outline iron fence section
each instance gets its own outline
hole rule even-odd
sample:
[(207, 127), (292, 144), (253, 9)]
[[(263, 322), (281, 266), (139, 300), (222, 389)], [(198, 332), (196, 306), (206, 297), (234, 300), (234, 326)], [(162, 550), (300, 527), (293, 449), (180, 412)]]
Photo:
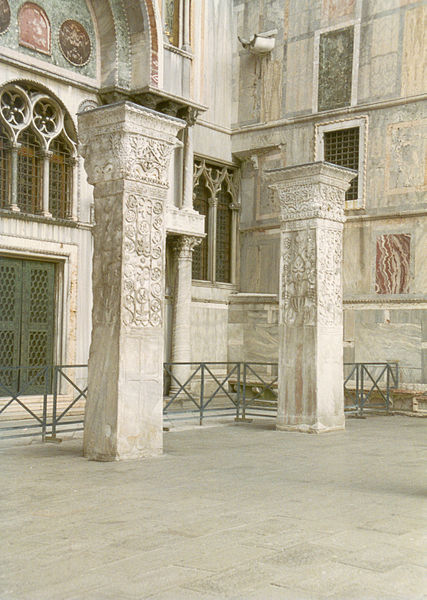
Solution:
[[(32, 366), (0, 367), (0, 435), (0, 439), (8, 439), (41, 436), (42, 441), (55, 440), (58, 428), (62, 433), (83, 430), (83, 410), (77, 415), (71, 415), (70, 411), (76, 405), (78, 401), (87, 399), (87, 365), (56, 365), (50, 366), (36, 367)], [(34, 392), (35, 383), (41, 392)], [(76, 377), (76, 370), (81, 372), (80, 376)]]
[(345, 408), (346, 412), (353, 412), (362, 417), (365, 410), (378, 410), (389, 412), (391, 404), (391, 390), (397, 388), (399, 383), (399, 367), (397, 362), (374, 362), (364, 363), (359, 362), (355, 363), (344, 363), (344, 397), (349, 403)]
[[(164, 364), (165, 374), (170, 377), (171, 385), (163, 411), (164, 416), (170, 419), (187, 419), (191, 416), (199, 418), (199, 424), (202, 425), (205, 418), (227, 416), (231, 414), (239, 415), (240, 405), (240, 390), (233, 394), (228, 384), (235, 376), (240, 382), (241, 363), (231, 362), (202, 362), (198, 363), (186, 362), (170, 362)], [(186, 401), (190, 403), (189, 407), (184, 405)]]
[[(274, 418), (277, 414), (277, 363), (264, 362), (164, 362), (164, 373), (170, 377), (171, 389), (165, 400), (163, 411), (165, 418), (178, 419), (198, 418), (201, 426), (205, 418), (235, 415), (236, 420), (246, 420), (250, 417), (265, 417)], [(76, 412), (77, 402), (87, 400), (87, 364), (73, 365), (0, 367), (0, 439), (16, 438), (40, 435), (43, 441), (57, 439), (57, 431), (66, 432), (77, 431), (83, 428), (83, 410)], [(362, 416), (365, 410), (382, 410), (389, 413), (391, 405), (391, 392), (399, 386), (399, 368), (397, 362), (372, 362), (368, 363), (344, 363), (344, 395), (347, 402), (345, 411)], [(8, 420), (4, 419), (6, 411), (16, 410)], [(41, 392), (34, 395), (34, 384)], [(23, 422), (22, 413), (27, 417)]]

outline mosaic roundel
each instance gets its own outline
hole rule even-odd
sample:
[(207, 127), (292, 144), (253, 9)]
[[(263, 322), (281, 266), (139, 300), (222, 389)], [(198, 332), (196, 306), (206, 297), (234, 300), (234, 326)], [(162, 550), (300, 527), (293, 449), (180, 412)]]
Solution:
[(67, 20), (62, 23), (59, 33), (59, 43), (63, 54), (68, 61), (74, 65), (78, 66), (82, 66), (86, 64), (90, 58), (91, 48), (90, 39), (88, 34), (84, 27), (79, 22), (72, 20)]
[(11, 18), (10, 8), (9, 4), (7, 0), (0, 0), (0, 34), (5, 32), (8, 28), (10, 23), (10, 16)]

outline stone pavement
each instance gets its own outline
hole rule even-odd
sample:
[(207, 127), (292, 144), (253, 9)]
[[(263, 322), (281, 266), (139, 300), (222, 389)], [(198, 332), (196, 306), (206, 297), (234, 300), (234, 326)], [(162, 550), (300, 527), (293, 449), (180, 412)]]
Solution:
[(320, 436), (276, 431), (265, 422), (178, 431), (165, 434), (165, 456), (156, 459), (116, 463), (94, 463), (81, 458), (81, 440), (71, 440), (58, 445), (35, 445), (1, 449), (0, 454), (1, 482), (1, 523), (0, 600), (181, 600), (230, 598), (270, 600), (307, 599), (427, 599), (426, 528), (427, 524), (425, 451), (427, 420), (394, 416), (347, 421), (347, 431)]

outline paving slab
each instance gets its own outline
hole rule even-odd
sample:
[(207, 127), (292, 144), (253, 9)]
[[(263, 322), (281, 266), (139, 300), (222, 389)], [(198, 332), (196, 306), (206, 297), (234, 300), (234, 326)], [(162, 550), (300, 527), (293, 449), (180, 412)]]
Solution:
[(0, 525), (1, 529), (0, 600), (209, 600), (224, 598), (248, 600), (323, 600), (424, 600), (427, 589), (426, 421), (401, 416), (348, 420), (346, 431), (323, 436), (274, 431), (271, 423), (233, 424), (171, 431), (165, 434), (165, 455), (156, 459), (108, 463), (89, 462), (82, 457), (81, 439), (72, 439), (57, 445), (34, 444), (0, 448)]

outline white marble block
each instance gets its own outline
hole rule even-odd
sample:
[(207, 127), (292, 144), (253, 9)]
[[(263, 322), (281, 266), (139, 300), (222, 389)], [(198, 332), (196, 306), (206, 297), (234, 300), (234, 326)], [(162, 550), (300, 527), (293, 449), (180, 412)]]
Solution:
[(121, 102), (79, 114), (79, 132), (88, 180), (94, 187), (95, 215), (93, 269), (93, 291), (92, 336), (89, 361), (89, 386), (84, 429), (84, 455), (89, 459), (106, 461), (154, 456), (162, 452), (164, 287), (165, 251), (165, 206), (168, 184), (167, 178), (169, 159), (179, 131), (185, 122), (127, 102)]
[(279, 196), (281, 214), (280, 306), (279, 315), (279, 372), (277, 429), (319, 433), (344, 428), (343, 365), (342, 276), (342, 234), (344, 219), (345, 192), (356, 173), (350, 170), (323, 162), (268, 171), (271, 186)]

